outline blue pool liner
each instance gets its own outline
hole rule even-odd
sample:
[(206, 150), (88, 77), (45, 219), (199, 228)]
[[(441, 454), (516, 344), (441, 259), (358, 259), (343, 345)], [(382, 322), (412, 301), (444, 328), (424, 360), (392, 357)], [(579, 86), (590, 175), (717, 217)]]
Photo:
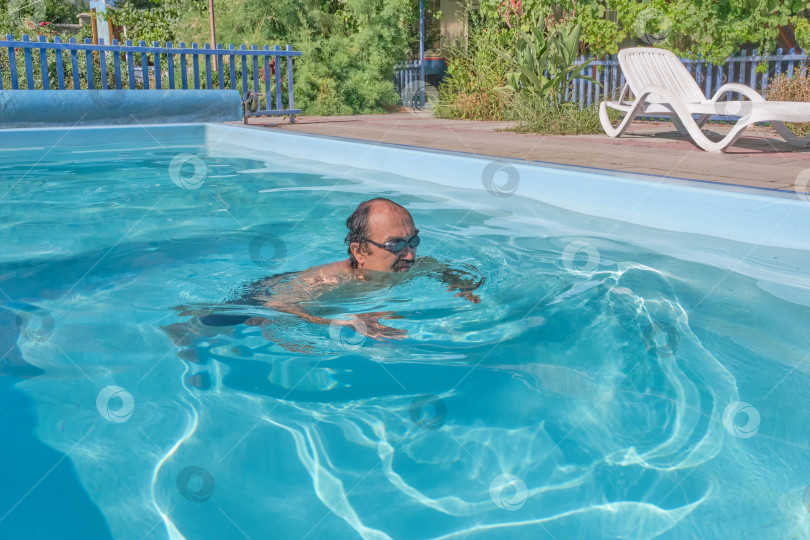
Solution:
[(240, 121), (242, 117), (241, 95), (235, 90), (120, 90), (0, 90), (0, 128), (125, 125)]

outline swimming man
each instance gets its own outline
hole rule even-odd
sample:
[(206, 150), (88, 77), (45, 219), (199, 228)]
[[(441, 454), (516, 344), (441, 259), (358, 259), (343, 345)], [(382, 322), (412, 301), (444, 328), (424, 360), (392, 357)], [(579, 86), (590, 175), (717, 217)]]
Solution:
[[(402, 339), (407, 331), (382, 325), (378, 320), (400, 318), (394, 312), (373, 312), (352, 315), (363, 324), (354, 324), (352, 320), (330, 319), (311, 314), (302, 305), (343, 284), (354, 282), (367, 284), (371, 287), (390, 285), (394, 273), (412, 273), (433, 276), (448, 285), (448, 291), (458, 291), (455, 296), (464, 298), (473, 303), (480, 303), (480, 298), (472, 293), (485, 281), (473, 273), (450, 268), (429, 256), (416, 259), (416, 250), (420, 243), (419, 232), (410, 213), (402, 206), (386, 198), (374, 198), (360, 204), (346, 222), (349, 231), (345, 239), (348, 249), (348, 259), (313, 267), (298, 273), (286, 274), (258, 282), (259, 287), (268, 292), (248, 295), (253, 300), (278, 311), (293, 314), (313, 323), (350, 325), (357, 331), (374, 338)], [(251, 325), (261, 325), (265, 319), (258, 317), (245, 321)]]

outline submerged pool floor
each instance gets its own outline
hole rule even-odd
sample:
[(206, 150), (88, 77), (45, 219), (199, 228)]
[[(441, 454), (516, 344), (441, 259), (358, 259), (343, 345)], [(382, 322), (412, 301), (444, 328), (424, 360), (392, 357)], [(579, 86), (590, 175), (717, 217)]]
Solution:
[[(509, 198), (477, 186), (452, 188), (387, 173), (323, 166), (269, 152), (249, 159), (215, 150), (195, 139), (156, 140), (150, 145), (99, 141), (97, 145), (8, 150), (0, 168), (3, 191), (0, 254), (0, 346), (0, 424), (12, 444), (0, 445), (0, 537), (81, 538), (558, 538), (802, 538), (810, 535), (810, 434), (809, 296), (794, 276), (808, 267), (810, 252), (672, 232), (572, 212), (515, 194)], [(342, 287), (306, 306), (323, 317), (345, 319), (356, 313), (391, 311), (402, 317), (383, 321), (408, 333), (402, 341), (381, 341), (238, 301), (246, 283), (345, 258), (345, 220), (358, 203), (373, 196), (387, 196), (411, 210), (422, 239), (417, 253), (485, 277), (478, 304), (467, 302), (431, 276), (417, 273), (372, 287)]]

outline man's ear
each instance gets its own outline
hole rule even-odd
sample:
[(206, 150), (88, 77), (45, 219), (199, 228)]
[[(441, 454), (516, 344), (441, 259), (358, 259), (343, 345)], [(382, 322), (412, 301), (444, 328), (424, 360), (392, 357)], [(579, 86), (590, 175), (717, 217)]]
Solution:
[(358, 266), (362, 266), (366, 259), (367, 255), (361, 246), (359, 242), (352, 242), (349, 247), (353, 256), (354, 256), (358, 263)]

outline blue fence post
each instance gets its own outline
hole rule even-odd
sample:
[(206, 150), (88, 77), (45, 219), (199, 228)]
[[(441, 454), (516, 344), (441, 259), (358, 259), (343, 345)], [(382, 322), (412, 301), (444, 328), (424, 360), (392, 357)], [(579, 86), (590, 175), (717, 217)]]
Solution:
[(241, 94), (243, 99), (245, 99), (247, 95), (248, 89), (248, 82), (247, 55), (243, 52), (247, 49), (243, 43), (239, 49), (242, 54), (240, 54), (241, 58), (242, 78), (242, 85)]
[(707, 60), (706, 65), (706, 78), (705, 89), (704, 93), (707, 99), (711, 98), (712, 93), (713, 77), (713, 73), (714, 67), (712, 63)]
[(112, 39), (112, 45), (117, 49), (112, 52), (113, 57), (114, 79), (115, 89), (119, 90), (122, 89), (122, 78), (120, 66), (120, 45), (117, 39)]
[[(57, 48), (54, 50), (55, 56), (55, 63), (57, 74), (57, 85), (58, 89), (63, 90), (65, 89), (64, 78), (63, 51), (61, 48)], [(61, 44), (61, 36), (54, 36), (54, 44)]]
[[(78, 67), (78, 49), (70, 49), (71, 67), (71, 71), (73, 82), (73, 88), (77, 90), (81, 88), (79, 68)], [(72, 36), (69, 40), (70, 45), (74, 45), (78, 42)]]
[[(32, 61), (31, 48), (27, 46), (24, 49), (24, 58), (26, 74), (27, 89), (35, 89), (33, 74), (33, 68)], [(24, 34), (22, 38), (24, 42), (29, 42), (29, 36)]]
[(212, 68), (211, 55), (208, 51), (212, 48), (209, 43), (204, 44), (205, 54), (206, 83), (206, 89), (212, 89), (213, 85), (212, 78)]
[[(187, 70), (187, 63), (186, 56), (185, 52), (181, 52), (179, 59), (181, 75), (181, 89), (188, 89)], [(180, 47), (181, 51), (184, 51), (186, 47), (185, 42), (181, 42)]]
[(766, 63), (766, 67), (765, 72), (761, 74), (760, 79), (760, 93), (764, 98), (767, 87), (767, 76), (770, 70), (770, 65), (771, 61), (772, 61), (767, 52), (763, 52), (763, 57)]
[[(781, 74), (781, 67), (782, 63), (783, 49), (778, 48), (776, 52), (776, 58), (773, 60), (775, 64), (775, 68), (773, 78), (778, 78)], [(763, 93), (767, 95), (767, 88), (769, 81), (765, 80), (763, 88)]]
[(787, 77), (792, 78), (794, 74), (794, 64), (795, 48), (790, 48), (788, 54), (789, 56), (787, 68)]
[[(42, 85), (44, 90), (50, 90), (48, 69), (47, 54), (47, 49), (40, 47), (39, 52), (41, 79)], [(46, 43), (46, 36), (40, 35), (37, 40), (41, 43)]]
[[(199, 61), (199, 56), (196, 52), (192, 52), (193, 77), (194, 81), (194, 89), (200, 89)], [(198, 47), (197, 43), (193, 41), (192, 45), (192, 49), (197, 49)]]
[(172, 42), (166, 42), (167, 56), (167, 73), (169, 89), (175, 89), (174, 59), (174, 55), (172, 52)]
[[(252, 56), (253, 80), (253, 89), (258, 96), (259, 92), (259, 63), (257, 54)], [(252, 45), (252, 50), (257, 52), (258, 48), (257, 45)]]
[(155, 84), (155, 89), (162, 89), (162, 70), (160, 56), (160, 45), (158, 41), (154, 41), (153, 46), (155, 50), (154, 55), (154, 62), (156, 79)]
[[(94, 83), (93, 60), (92, 54), (92, 50), (88, 47), (85, 52), (86, 63), (87, 77), (87, 88), (91, 90), (95, 89)], [(92, 44), (91, 38), (85, 38), (85, 44), (88, 45)]]
[[(218, 84), (219, 89), (225, 89), (224, 61), (222, 52), (218, 52), (216, 57), (217, 63), (217, 70), (218, 78), (219, 86)], [(216, 44), (214, 48), (218, 51), (222, 51), (222, 44)]]
[(275, 71), (275, 79), (276, 101), (276, 110), (282, 110), (282, 97), (281, 74), (281, 59), (279, 55), (278, 57), (278, 52), (280, 52), (280, 46), (276, 45), (273, 50), (277, 53), (274, 55)]
[(146, 44), (144, 40), (139, 41), (139, 46), (141, 49), (141, 68), (142, 82), (144, 89), (150, 89), (149, 80), (149, 71), (148, 58), (146, 50)]
[(757, 56), (758, 50), (753, 48), (750, 63), (750, 79), (749, 84), (752, 88), (756, 89), (756, 74)]
[[(292, 56), (289, 55), (286, 57), (287, 61), (287, 73), (288, 95), (288, 109), (291, 111), (289, 117), (290, 119), (290, 123), (294, 123), (294, 119), (295, 115), (291, 112), (295, 109), (294, 104), (293, 81), (293, 71)], [(291, 45), (287, 45), (286, 48), (287, 52), (293, 51)]]
[(617, 55), (611, 55), (611, 60), (613, 67), (612, 76), (612, 80), (611, 99), (617, 98), (619, 90), (618, 82), (619, 84), (618, 78), (619, 68)]
[[(728, 63), (728, 67), (726, 71), (726, 83), (732, 83), (734, 79), (734, 75), (735, 57), (731, 57)], [(728, 93), (725, 94), (724, 99), (728, 97)]]
[(106, 90), (108, 88), (107, 81), (106, 58), (106, 51), (103, 49), (99, 49), (99, 59), (100, 63), (99, 68), (101, 88)]
[(263, 49), (266, 53), (263, 57), (263, 65), (265, 81), (264, 80), (265, 92), (265, 98), (266, 108), (269, 109), (271, 108), (272, 99), (271, 94), (271, 89), (270, 82), (271, 76), (269, 64), (269, 57), (270, 53), (268, 45), (264, 45), (264, 49)]
[(126, 53), (126, 58), (128, 79), (128, 83), (129, 89), (135, 89), (136, 87), (135, 74), (134, 70), (135, 68), (134, 53), (132, 49), (132, 40), (127, 40), (126, 43), (127, 50)]
[(230, 51), (229, 58), (229, 78), (230, 88), (234, 90), (236, 89), (236, 83), (237, 79), (236, 74), (236, 62), (234, 52), (235, 48), (233, 44), (229, 44), (228, 49)]
[[(9, 65), (9, 69), (11, 81), (12, 89), (19, 90), (18, 75), (15, 46), (11, 45), (8, 47)], [(11, 42), (14, 39), (12, 34), (7, 34), (7, 41)]]

